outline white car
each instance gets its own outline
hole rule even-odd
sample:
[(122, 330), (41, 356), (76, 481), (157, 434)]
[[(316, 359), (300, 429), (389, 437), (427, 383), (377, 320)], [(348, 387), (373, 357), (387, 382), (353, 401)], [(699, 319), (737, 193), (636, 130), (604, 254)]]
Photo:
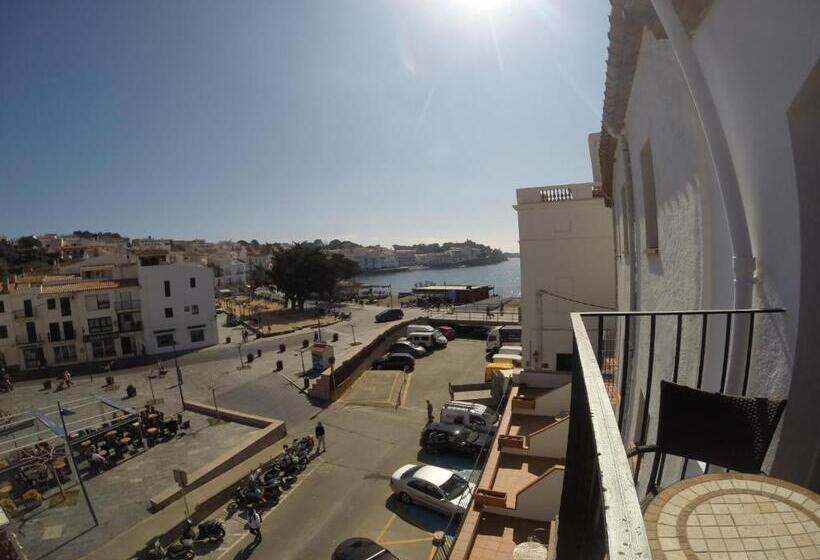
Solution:
[(467, 482), (464, 478), (449, 470), (434, 466), (409, 464), (400, 468), (393, 473), (390, 483), (391, 489), (400, 501), (407, 504), (414, 503), (440, 512), (446, 515), (463, 514), (469, 505), (470, 501), (475, 489), (475, 484)]

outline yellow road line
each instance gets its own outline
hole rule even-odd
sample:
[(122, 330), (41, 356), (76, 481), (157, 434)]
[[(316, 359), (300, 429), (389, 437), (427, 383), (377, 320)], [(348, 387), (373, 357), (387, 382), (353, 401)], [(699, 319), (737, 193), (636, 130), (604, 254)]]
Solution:
[(401, 406), (404, 406), (406, 402), (407, 395), (409, 392), (410, 386), (412, 382), (413, 378), (413, 373), (409, 374), (408, 373), (408, 377), (401, 400)]
[(397, 514), (393, 513), (384, 526), (377, 537), (376, 540), (377, 544), (380, 541), (389, 528), (392, 523), (395, 519)]
[(379, 542), (380, 545), (385, 546), (404, 544), (416, 543), (423, 542), (430, 542), (431, 536), (420, 538), (391, 541)]

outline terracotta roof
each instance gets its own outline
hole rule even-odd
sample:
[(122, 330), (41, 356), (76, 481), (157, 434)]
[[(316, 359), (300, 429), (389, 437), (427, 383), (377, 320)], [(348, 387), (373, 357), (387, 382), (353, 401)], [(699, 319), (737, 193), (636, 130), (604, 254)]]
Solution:
[[(644, 28), (648, 27), (657, 38), (665, 38), (665, 33), (648, 0), (630, 3), (625, 0), (610, 0), (611, 5), (609, 39), (601, 133), (599, 147), (599, 158), (601, 173), (602, 191), (608, 207), (612, 205), (612, 188), (613, 170), (617, 140), (610, 134), (610, 130), (618, 134), (623, 130)], [(691, 34), (698, 26), (705, 16), (714, 0), (672, 0), (672, 4), (686, 30)], [(627, 4), (632, 6), (626, 11)]]
[(137, 279), (121, 279), (119, 280), (85, 280), (67, 284), (45, 285), (42, 287), (41, 294), (53, 294), (74, 293), (88, 291), (110, 290), (111, 289), (131, 287), (135, 287), (139, 285)]

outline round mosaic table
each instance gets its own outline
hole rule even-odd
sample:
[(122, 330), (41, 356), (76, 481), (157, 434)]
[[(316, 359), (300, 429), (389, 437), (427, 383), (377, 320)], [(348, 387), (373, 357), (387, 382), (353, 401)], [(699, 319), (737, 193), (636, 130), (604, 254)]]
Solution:
[(646, 529), (653, 560), (820, 560), (820, 497), (812, 491), (785, 481), (761, 475), (750, 475), (738, 473), (720, 473), (695, 477), (675, 483), (666, 488), (650, 503), (645, 513)]

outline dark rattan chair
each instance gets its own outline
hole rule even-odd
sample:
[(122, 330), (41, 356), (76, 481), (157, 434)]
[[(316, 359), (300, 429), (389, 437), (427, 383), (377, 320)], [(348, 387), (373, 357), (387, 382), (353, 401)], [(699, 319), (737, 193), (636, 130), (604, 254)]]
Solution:
[(786, 405), (786, 400), (772, 400), (707, 392), (661, 380), (659, 415), (656, 444), (638, 446), (628, 453), (628, 457), (649, 452), (655, 453), (647, 491), (653, 494), (657, 492), (660, 458), (666, 453), (746, 473), (759, 473), (775, 430)]

